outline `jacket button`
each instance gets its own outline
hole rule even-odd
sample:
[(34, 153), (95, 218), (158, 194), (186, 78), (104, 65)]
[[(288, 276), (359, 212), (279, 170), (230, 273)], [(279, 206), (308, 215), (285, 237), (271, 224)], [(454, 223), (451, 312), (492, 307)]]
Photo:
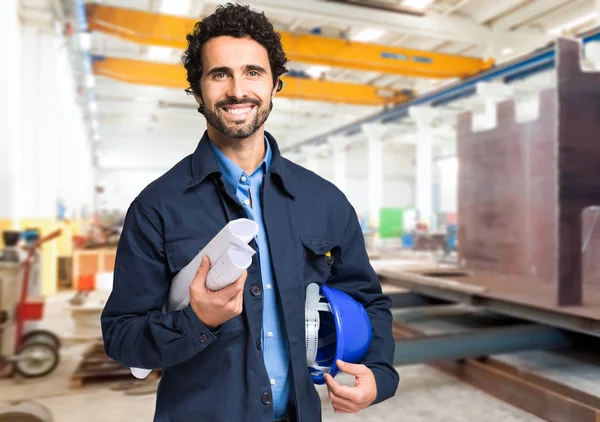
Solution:
[(272, 402), (272, 394), (267, 392), (263, 394), (261, 398), (262, 403), (266, 405), (270, 405)]
[(252, 284), (250, 291), (252, 295), (252, 296), (256, 297), (260, 296), (262, 290), (260, 286), (258, 284), (254, 284), (253, 286)]
[(200, 335), (199, 339), (201, 343), (207, 342), (208, 338), (206, 334), (201, 334), (203, 335)]
[(261, 350), (262, 346), (261, 344), (261, 340), (257, 340), (256, 342), (256, 346), (258, 350)]

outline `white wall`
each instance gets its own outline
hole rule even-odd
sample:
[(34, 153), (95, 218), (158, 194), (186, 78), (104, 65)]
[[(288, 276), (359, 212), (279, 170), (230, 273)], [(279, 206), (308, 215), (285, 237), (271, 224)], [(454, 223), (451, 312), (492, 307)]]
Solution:
[[(98, 174), (98, 184), (104, 188), (104, 193), (99, 196), (99, 208), (104, 209), (116, 209), (125, 211), (133, 199), (144, 187), (167, 171), (171, 166), (194, 150), (186, 151), (182, 149), (173, 152), (168, 158), (169, 166), (158, 167), (159, 156), (145, 167), (143, 163), (129, 160), (130, 165), (126, 168), (122, 165), (127, 162), (127, 157), (101, 157), (100, 162), (101, 169)], [(409, 207), (414, 206), (414, 181), (413, 146), (408, 146), (401, 149), (385, 150), (383, 162), (384, 167), (383, 200), (382, 207)], [(354, 145), (347, 153), (346, 163), (347, 169), (347, 188), (346, 195), (359, 214), (366, 216), (368, 208), (368, 188), (366, 158), (367, 150), (365, 145)], [(318, 161), (318, 174), (332, 182), (334, 178), (333, 163), (333, 155), (326, 157), (320, 157)], [(301, 165), (306, 165), (301, 161), (297, 162)]]
[[(16, 24), (8, 19), (6, 26), (12, 25), (11, 31), (0, 31), (0, 52), (7, 50), (1, 65), (0, 104), (0, 148), (7, 153), (0, 156), (0, 184), (0, 218), (9, 218), (15, 222), (22, 219), (41, 218), (54, 218), (57, 213), (57, 205), (59, 201), (71, 207), (70, 217), (79, 217), (82, 209), (91, 210), (93, 203), (94, 172), (91, 147), (82, 111), (77, 102), (76, 83), (69, 61), (66, 40), (52, 29)], [(15, 13), (15, 9), (7, 11), (6, 18)]]
[(98, 184), (104, 188), (104, 193), (98, 195), (98, 207), (102, 210), (113, 210), (126, 211), (133, 200), (146, 186), (166, 172), (169, 169), (165, 168), (164, 170), (135, 170), (131, 169), (127, 170), (101, 170), (98, 174)]
[[(414, 207), (414, 146), (407, 145), (405, 146), (385, 147), (383, 158), (383, 196), (382, 207)], [(369, 195), (368, 174), (368, 152), (366, 143), (352, 144), (346, 156), (346, 172), (347, 178), (345, 194), (360, 216), (367, 216)], [(317, 173), (328, 180), (334, 182), (333, 154), (326, 157), (319, 157)], [(297, 161), (301, 166), (306, 164), (302, 161)]]
[[(128, 147), (119, 147), (118, 139), (102, 143), (98, 153), (98, 185), (104, 189), (103, 193), (98, 196), (98, 207), (102, 210), (113, 210), (126, 211), (133, 200), (146, 186), (158, 178), (196, 149), (198, 140), (192, 137), (184, 138), (177, 137), (175, 138), (150, 136), (143, 144), (134, 145), (130, 142)], [(121, 139), (121, 145), (128, 141)]]
[(18, 187), (19, 183), (17, 170), (20, 157), (19, 139), (21, 122), (20, 105), (21, 96), (19, 91), (21, 75), (20, 64), (21, 39), (18, 17), (18, 2), (14, 0), (6, 0), (0, 3), (0, 110), (0, 219), (9, 219), (12, 225), (17, 225), (19, 217), (18, 201), (19, 191)]

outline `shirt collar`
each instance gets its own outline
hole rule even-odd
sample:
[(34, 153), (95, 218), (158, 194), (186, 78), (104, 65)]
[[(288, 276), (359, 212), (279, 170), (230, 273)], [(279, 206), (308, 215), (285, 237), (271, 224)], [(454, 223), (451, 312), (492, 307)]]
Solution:
[[(211, 140), (209, 142), (224, 179), (231, 189), (232, 192), (235, 193), (241, 178), (245, 173), (238, 165), (229, 158), (213, 144)], [(265, 136), (265, 155), (260, 163), (252, 174), (246, 176), (250, 177), (260, 172), (263, 174), (268, 173), (272, 160), (272, 154), (269, 142), (268, 142)]]
[[(224, 174), (218, 163), (215, 151), (219, 149), (211, 147), (212, 143), (209, 138), (206, 130), (191, 158), (191, 179), (188, 187), (192, 187), (202, 182), (209, 176), (216, 173)], [(281, 156), (277, 143), (273, 136), (265, 130), (265, 138), (267, 142), (267, 150), (263, 161), (266, 165), (265, 172), (271, 175), (276, 175), (280, 183), (280, 187), (293, 199), (295, 196), (291, 178), (291, 174), (284, 175), (284, 160)]]

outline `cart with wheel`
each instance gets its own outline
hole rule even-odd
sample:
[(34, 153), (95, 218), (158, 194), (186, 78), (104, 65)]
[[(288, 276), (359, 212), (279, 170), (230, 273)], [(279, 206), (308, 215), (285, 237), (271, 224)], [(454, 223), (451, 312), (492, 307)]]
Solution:
[(4, 367), (10, 366), (17, 373), (28, 378), (45, 376), (53, 371), (58, 366), (60, 359), (59, 351), (61, 345), (58, 336), (48, 330), (37, 330), (25, 331), (26, 322), (42, 320), (44, 311), (45, 301), (29, 297), (29, 288), (33, 262), (35, 254), (40, 248), (42, 244), (55, 239), (60, 236), (62, 230), (56, 230), (47, 236), (38, 240), (28, 247), (27, 254), (21, 266), (21, 284), (17, 302), (14, 311), (12, 321), (9, 313), (5, 319), (3, 338), (7, 337), (14, 333), (13, 343), (14, 347), (12, 355), (8, 356), (0, 356), (0, 360)]

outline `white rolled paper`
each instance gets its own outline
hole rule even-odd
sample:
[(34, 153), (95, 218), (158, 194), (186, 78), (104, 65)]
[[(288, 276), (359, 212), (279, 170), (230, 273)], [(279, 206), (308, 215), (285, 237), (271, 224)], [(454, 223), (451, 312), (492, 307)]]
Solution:
[(248, 253), (248, 251), (235, 246), (231, 247), (212, 265), (206, 281), (206, 286), (211, 290), (216, 291), (225, 288), (239, 278), (243, 272), (245, 270), (249, 267), (252, 261), (252, 254)]

